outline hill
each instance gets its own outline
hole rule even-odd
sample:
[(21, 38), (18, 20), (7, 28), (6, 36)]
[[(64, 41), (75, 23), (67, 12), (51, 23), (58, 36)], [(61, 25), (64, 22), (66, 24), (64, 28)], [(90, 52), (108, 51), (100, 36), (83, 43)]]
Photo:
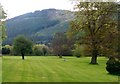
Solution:
[(22, 34), (33, 40), (36, 43), (47, 43), (52, 39), (53, 35), (57, 32), (66, 32), (66, 29), (67, 31), (69, 25), (69, 21), (71, 21), (74, 17), (74, 13), (70, 11), (66, 10), (49, 9), (44, 9), (46, 10), (32, 12), (18, 16), (7, 20), (6, 22), (7, 34), (8, 38), (3, 42), (3, 46), (5, 44), (12, 44), (13, 39), (17, 36)]

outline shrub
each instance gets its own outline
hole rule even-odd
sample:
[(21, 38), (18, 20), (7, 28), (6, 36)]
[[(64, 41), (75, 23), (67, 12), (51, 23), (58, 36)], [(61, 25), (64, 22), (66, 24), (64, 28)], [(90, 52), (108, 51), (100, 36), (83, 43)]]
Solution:
[(5, 47), (3, 47), (2, 50), (2, 54), (10, 54), (10, 49)]
[(79, 57), (83, 56), (83, 46), (78, 44), (75, 44), (75, 49), (73, 51), (73, 55), (79, 58)]
[(33, 48), (33, 55), (39, 56), (44, 55), (42, 56), (49, 54), (49, 49), (46, 45), (36, 44), (38, 45), (34, 45)]
[(10, 54), (11, 52), (12, 46), (8, 45), (6, 45), (2, 47), (2, 54)]
[(106, 69), (110, 74), (119, 75), (120, 75), (120, 59), (116, 58), (110, 57), (106, 64), (107, 66), (106, 65)]

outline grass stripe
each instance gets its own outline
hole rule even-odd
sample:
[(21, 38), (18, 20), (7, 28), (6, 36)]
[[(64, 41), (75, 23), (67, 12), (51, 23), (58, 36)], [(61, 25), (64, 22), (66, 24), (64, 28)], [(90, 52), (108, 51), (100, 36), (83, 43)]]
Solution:
[(91, 65), (89, 64), (90, 58), (88, 57), (79, 58), (71, 57), (63, 57), (67, 59), (66, 60), (65, 62), (64, 59), (59, 59), (58, 57), (52, 56), (38, 56), (40, 57), (34, 56), (26, 56), (24, 61), (23, 59), (22, 61), (21, 57), (17, 56), (4, 56), (3, 59), (3, 64), (2, 62), (3, 68), (3, 82), (117, 82), (118, 78), (117, 76), (109, 75), (105, 69), (107, 59), (102, 57), (99, 57), (98, 59), (99, 65)]

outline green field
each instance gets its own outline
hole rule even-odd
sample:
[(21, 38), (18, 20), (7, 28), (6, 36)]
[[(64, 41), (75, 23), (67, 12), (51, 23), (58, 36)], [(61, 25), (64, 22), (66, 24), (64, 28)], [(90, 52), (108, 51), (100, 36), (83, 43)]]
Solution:
[(2, 81), (5, 82), (117, 82), (119, 77), (108, 74), (106, 70), (105, 69), (107, 59), (102, 57), (99, 57), (98, 59), (99, 65), (89, 65), (90, 59), (89, 57), (78, 58), (74, 57), (63, 57), (67, 59), (66, 60), (65, 62), (64, 59), (61, 59), (55, 56), (38, 56), (40, 57), (34, 56), (29, 56), (25, 57), (25, 60), (22, 60), (20, 56), (16, 57), (17, 56), (4, 56), (2, 62), (3, 69), (2, 76)]
[(2, 81), (2, 57), (0, 55), (0, 84)]

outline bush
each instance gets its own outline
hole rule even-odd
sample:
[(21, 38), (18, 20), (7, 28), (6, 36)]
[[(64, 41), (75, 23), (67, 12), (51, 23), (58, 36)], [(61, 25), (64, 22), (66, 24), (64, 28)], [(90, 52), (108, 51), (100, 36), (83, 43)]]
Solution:
[(120, 75), (120, 59), (111, 57), (111, 59), (110, 57), (106, 64), (107, 66), (106, 65), (106, 69), (110, 74), (119, 75)]
[(83, 56), (83, 46), (81, 45), (75, 44), (75, 49), (73, 51), (73, 55), (79, 58), (79, 57)]
[(49, 54), (49, 49), (46, 45), (36, 44), (38, 45), (34, 45), (33, 48), (33, 55), (39, 56), (43, 56)]
[(6, 45), (2, 47), (2, 54), (10, 54), (11, 52), (12, 46), (8, 45)]
[(2, 54), (10, 54), (10, 49), (5, 47), (3, 47), (2, 50)]

